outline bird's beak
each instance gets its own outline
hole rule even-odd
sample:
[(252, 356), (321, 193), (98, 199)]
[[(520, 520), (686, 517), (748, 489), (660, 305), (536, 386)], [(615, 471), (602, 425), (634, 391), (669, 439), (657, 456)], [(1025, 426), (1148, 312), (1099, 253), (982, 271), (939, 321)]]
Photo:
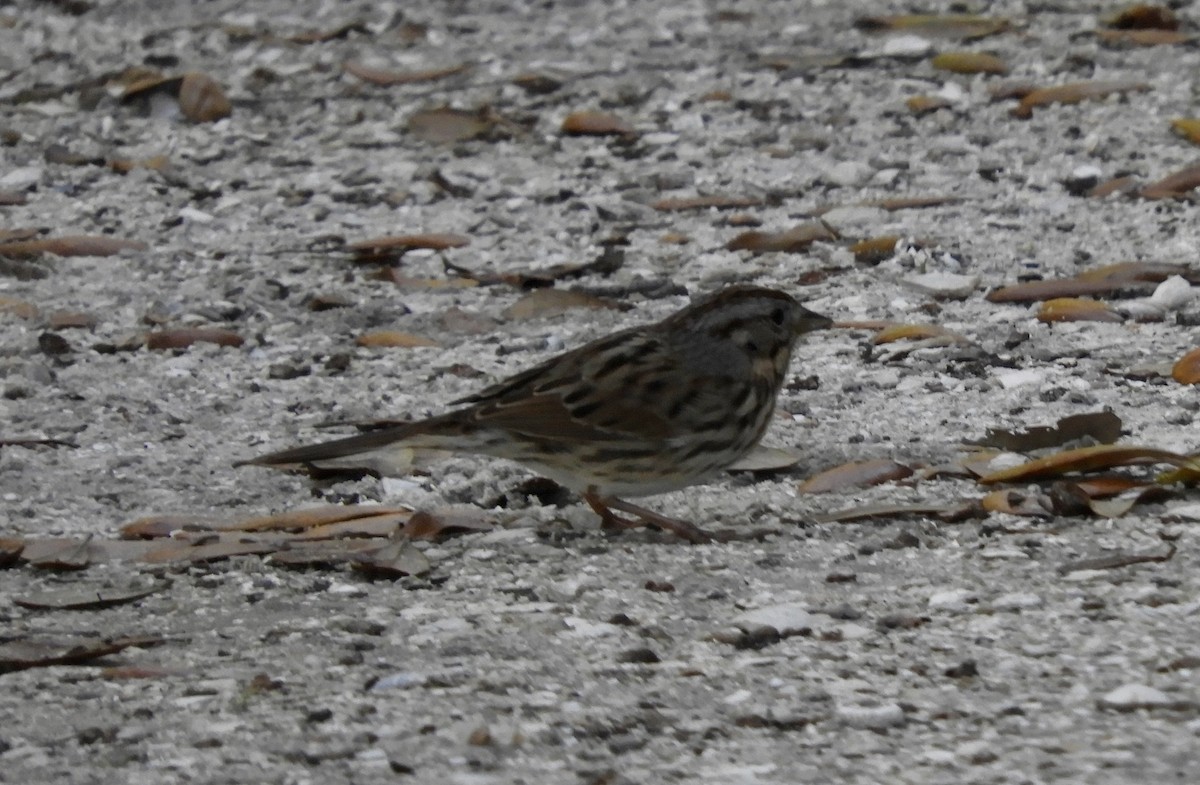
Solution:
[(806, 308), (802, 308), (802, 315), (797, 327), (797, 335), (828, 328), (833, 325), (833, 320), (827, 317), (814, 312)]

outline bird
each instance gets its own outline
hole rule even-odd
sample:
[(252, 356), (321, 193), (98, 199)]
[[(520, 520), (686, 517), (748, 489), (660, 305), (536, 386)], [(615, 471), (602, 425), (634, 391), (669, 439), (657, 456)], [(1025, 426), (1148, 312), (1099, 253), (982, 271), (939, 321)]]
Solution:
[(483, 455), (515, 461), (575, 492), (600, 516), (603, 529), (612, 531), (650, 525), (695, 543), (711, 542), (712, 535), (690, 522), (665, 516), (621, 498), (655, 495), (706, 482), (749, 452), (761, 439), (770, 421), (796, 344), (803, 334), (830, 327), (832, 320), (808, 309), (784, 291), (742, 283), (718, 289), (657, 322), (620, 330), (557, 356), (450, 404), (459, 407), (429, 418), (396, 424), (340, 439), (274, 452), (237, 463), (313, 472), (329, 461), (428, 448)]

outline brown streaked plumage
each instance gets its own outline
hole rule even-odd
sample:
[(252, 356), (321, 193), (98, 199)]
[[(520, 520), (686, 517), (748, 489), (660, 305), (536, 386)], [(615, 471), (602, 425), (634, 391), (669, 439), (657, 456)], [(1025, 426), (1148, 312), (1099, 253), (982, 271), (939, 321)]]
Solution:
[[(457, 402), (465, 405), (446, 414), (328, 442), (281, 451), (243, 462), (263, 466), (312, 469), (339, 459), (392, 449), (435, 448), (512, 459), (580, 493), (609, 527), (622, 528), (649, 523), (699, 543), (709, 536), (689, 523), (659, 515), (618, 498), (663, 493), (705, 481), (747, 454), (766, 430), (796, 342), (802, 334), (827, 327), (831, 321), (805, 308), (784, 292), (756, 286), (732, 286), (699, 299), (660, 322), (622, 330), (544, 362)], [(636, 515), (637, 521), (618, 518), (613, 509)]]

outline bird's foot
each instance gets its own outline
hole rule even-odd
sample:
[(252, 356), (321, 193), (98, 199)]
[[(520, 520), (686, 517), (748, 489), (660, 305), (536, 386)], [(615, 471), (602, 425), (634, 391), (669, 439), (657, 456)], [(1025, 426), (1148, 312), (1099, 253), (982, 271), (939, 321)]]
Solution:
[[(602, 497), (594, 493), (584, 493), (583, 498), (600, 517), (602, 528), (611, 531), (620, 531), (643, 526), (651, 526), (672, 533), (681, 538), (693, 543), (699, 544), (712, 542), (714, 538), (707, 532), (686, 521), (669, 517), (614, 497)], [(630, 513), (636, 518), (626, 518), (617, 515), (614, 510)]]

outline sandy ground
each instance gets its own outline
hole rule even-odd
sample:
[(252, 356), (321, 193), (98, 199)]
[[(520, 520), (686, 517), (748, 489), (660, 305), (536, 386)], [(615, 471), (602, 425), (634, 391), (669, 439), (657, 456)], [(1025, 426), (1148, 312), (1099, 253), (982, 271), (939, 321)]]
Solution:
[[(112, 256), (6, 261), (0, 278), (0, 436), (62, 439), (75, 447), (0, 447), (0, 535), (114, 538), (124, 522), (164, 512), (234, 518), (332, 501), (489, 506), (497, 529), (421, 546), (434, 565), (426, 577), (373, 581), (348, 570), (288, 570), (255, 557), (169, 568), (116, 561), (65, 574), (18, 566), (0, 572), (0, 634), (4, 638), (160, 635), (162, 646), (130, 649), (94, 665), (39, 668), (0, 675), (0, 782), (889, 783), (1187, 782), (1198, 779), (1200, 576), (1183, 491), (1119, 518), (991, 516), (954, 523), (912, 514), (856, 523), (817, 523), (820, 514), (868, 503), (949, 503), (983, 493), (960, 476), (801, 496), (797, 480), (846, 461), (889, 458), (919, 466), (952, 459), (989, 427), (1022, 427), (1109, 407), (1123, 419), (1127, 442), (1189, 452), (1200, 442), (1195, 389), (1130, 370), (1172, 361), (1197, 344), (1195, 301), (1157, 322), (1042, 324), (1034, 306), (988, 303), (989, 288), (1128, 260), (1196, 264), (1200, 225), (1191, 202), (1073, 196), (1076, 181), (1130, 174), (1153, 181), (1194, 160), (1197, 148), (1169, 132), (1170, 119), (1196, 114), (1197, 48), (1103, 46), (1091, 32), (1108, 5), (997, 3), (1014, 29), (976, 42), (864, 33), (855, 17), (904, 9), (859, 3), (461, 2), (435, 4), (23, 2), (0, 6), (0, 190), (25, 194), (26, 204), (0, 207), (2, 227), (136, 239), (148, 248)], [(409, 479), (347, 481), (314, 491), (304, 479), (231, 463), (319, 436), (327, 421), (425, 415), (507, 373), (617, 328), (667, 315), (694, 294), (740, 280), (784, 288), (835, 319), (938, 323), (974, 343), (870, 346), (870, 331), (840, 328), (802, 345), (767, 444), (800, 451), (799, 466), (771, 477), (736, 476), (646, 503), (713, 528), (768, 529), (763, 539), (693, 547), (650, 532), (604, 537), (583, 505), (544, 506), (520, 492), (524, 470), (465, 455)], [(514, 319), (505, 312), (526, 293), (505, 283), (468, 288), (385, 282), (340, 250), (344, 241), (415, 232), (461, 232), (471, 244), (444, 252), (410, 252), (397, 269), (405, 277), (446, 281), (444, 262), (498, 274), (592, 261), (621, 236), (621, 269), (557, 283), (630, 306)], [(231, 118), (201, 125), (118, 101), (104, 81), (133, 65), (210, 74), (234, 101)], [(726, 251), (738, 212), (780, 232), (831, 206), (824, 219), (848, 240), (891, 234), (920, 239), (879, 265), (862, 264), (837, 240), (794, 254)], [(1050, 85), (1089, 79), (1143, 81), (1151, 89), (1012, 117), (988, 88), (1006, 80)], [(162, 579), (171, 586), (135, 604), (85, 611), (26, 610), (13, 602), (57, 587), (99, 591)], [(504, 120), (486, 138), (443, 144), (421, 141), (407, 127), (414, 111), (489, 107)], [(245, 344), (160, 351), (137, 347), (149, 324), (232, 329)], [(931, 54), (963, 48), (998, 54), (1013, 67), (1008, 77), (954, 75), (930, 66)], [(564, 137), (562, 119), (578, 109), (610, 111), (637, 130), (637, 137)], [(441, 80), (379, 88), (342, 72), (347, 60), (402, 73), (471, 65)], [(1063, 573), (1062, 564), (1112, 553), (1161, 553), (1176, 544), (1171, 561)], [(661, 212), (654, 201), (703, 194), (757, 199), (757, 207)], [(364, 350), (354, 339), (381, 328), (428, 337), (440, 347)], [(889, 211), (863, 202), (902, 197), (955, 197), (935, 207)], [(163, 155), (170, 166), (118, 174), (102, 162)], [(951, 106), (917, 117), (904, 104), (914, 94), (941, 95)], [(552, 77), (560, 86), (542, 95), (512, 84), (522, 72)], [(344, 36), (305, 45), (286, 38), (363, 22)], [(91, 314), (91, 328), (53, 327), (58, 311)], [(345, 308), (310, 309), (320, 297), (344, 299)], [(84, 159), (62, 164), (52, 144)]]

